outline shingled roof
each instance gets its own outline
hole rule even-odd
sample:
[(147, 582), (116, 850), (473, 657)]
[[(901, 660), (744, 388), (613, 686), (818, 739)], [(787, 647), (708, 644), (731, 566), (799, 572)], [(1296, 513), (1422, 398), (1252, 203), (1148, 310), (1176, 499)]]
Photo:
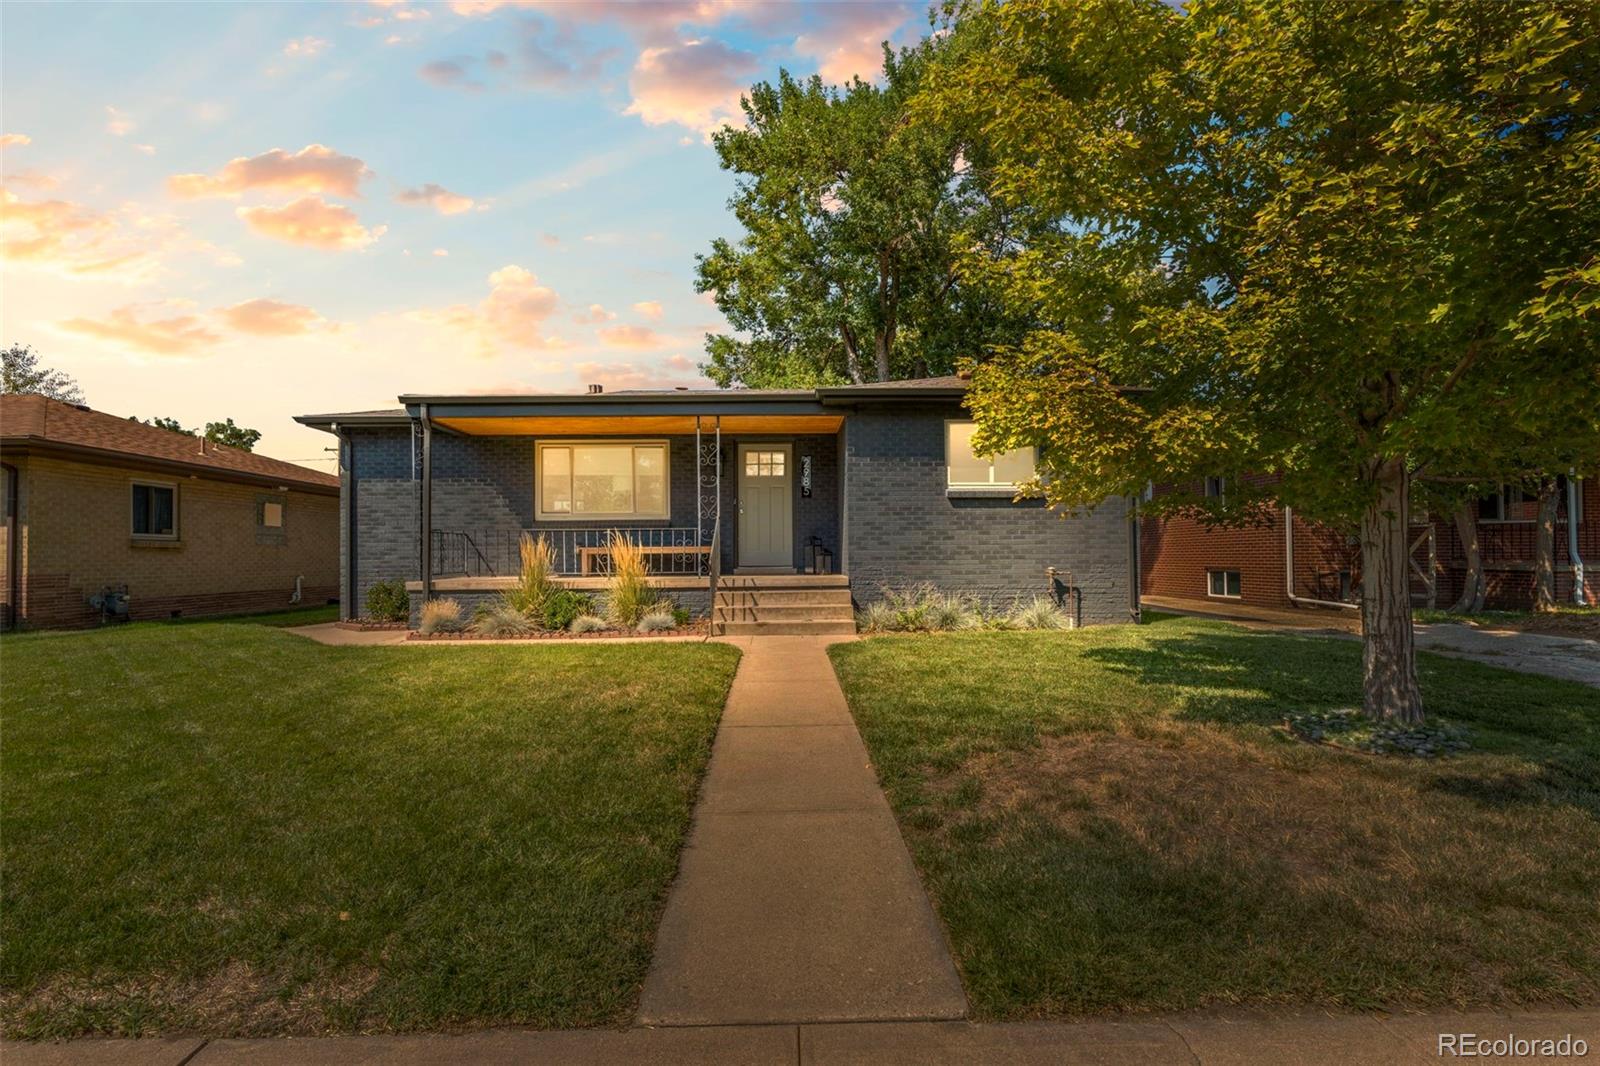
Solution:
[(91, 461), (96, 457), (109, 461), (145, 460), (165, 467), (182, 467), (193, 474), (254, 483), (273, 483), (320, 491), (337, 490), (340, 480), (334, 475), (125, 418), (31, 394), (0, 394), (0, 444), (7, 448), (28, 448), (72, 454)]

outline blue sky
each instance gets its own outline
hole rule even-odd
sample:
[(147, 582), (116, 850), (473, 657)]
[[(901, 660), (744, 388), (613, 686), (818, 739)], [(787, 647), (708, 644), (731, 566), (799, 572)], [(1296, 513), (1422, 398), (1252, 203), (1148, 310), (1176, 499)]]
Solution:
[(708, 132), (736, 115), (739, 90), (784, 68), (836, 80), (875, 73), (879, 41), (911, 42), (925, 26), (925, 8), (906, 3), (801, 4), (718, 0), (400, 3), (345, 4), (6, 4), (0, 11), (0, 124), (4, 185), (0, 341), (33, 344), (47, 363), (78, 378), (92, 407), (122, 415), (170, 415), (191, 426), (226, 417), (264, 432), (258, 451), (327, 468), (325, 436), (293, 425), (293, 413), (388, 406), (405, 391), (570, 391), (596, 381), (613, 388), (697, 383), (703, 333), (723, 327), (709, 300), (693, 293), (693, 255), (735, 228), (725, 208), (733, 178), (718, 169)]

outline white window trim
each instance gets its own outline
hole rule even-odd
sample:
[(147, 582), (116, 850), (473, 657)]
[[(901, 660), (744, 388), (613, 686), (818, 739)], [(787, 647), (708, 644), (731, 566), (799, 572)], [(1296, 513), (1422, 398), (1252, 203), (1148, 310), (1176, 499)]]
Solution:
[[(638, 439), (580, 438), (539, 440), (535, 446), (534, 477), (534, 503), (536, 521), (543, 523), (607, 523), (629, 521), (669, 521), (671, 516), (671, 445), (667, 439)], [(661, 513), (642, 514), (637, 512), (599, 514), (593, 513), (576, 514), (560, 512), (548, 513), (543, 510), (542, 484), (543, 452), (548, 447), (560, 447), (573, 448), (583, 446), (598, 447), (642, 446), (660, 446), (663, 450), (663, 509)], [(637, 484), (635, 484), (635, 499), (637, 499)], [(633, 476), (637, 479), (636, 468)]]
[[(952, 425), (975, 425), (975, 419), (945, 419), (943, 427), (943, 445), (946, 463), (946, 488), (961, 490), (985, 489), (1006, 490), (1013, 490), (1018, 483), (1009, 481), (1000, 482), (994, 480), (995, 467), (992, 455), (988, 459), (990, 480), (986, 482), (958, 482), (951, 477), (950, 435), (949, 430)], [(1038, 462), (1038, 450), (1035, 446), (1026, 449), (1031, 455), (1031, 463), (1036, 473)]]
[[(178, 483), (152, 479), (136, 478), (129, 481), (129, 495), (127, 499), (129, 506), (129, 531), (132, 538), (142, 541), (178, 541), (181, 531), (181, 496)], [(173, 496), (173, 532), (169, 534), (141, 533), (134, 530), (134, 509), (132, 503), (132, 489), (139, 486), (171, 489)]]
[[(1207, 586), (1207, 598), (1213, 598), (1235, 600), (1242, 600), (1242, 571), (1235, 571), (1224, 569), (1208, 569), (1206, 570)], [(1218, 574), (1225, 575), (1231, 573), (1239, 574), (1240, 578), (1239, 586), (1241, 591), (1236, 594), (1230, 594), (1225, 591), (1221, 593), (1216, 593), (1212, 591), (1211, 581), (1212, 575)], [(1224, 591), (1227, 586), (1226, 577), (1222, 580)]]

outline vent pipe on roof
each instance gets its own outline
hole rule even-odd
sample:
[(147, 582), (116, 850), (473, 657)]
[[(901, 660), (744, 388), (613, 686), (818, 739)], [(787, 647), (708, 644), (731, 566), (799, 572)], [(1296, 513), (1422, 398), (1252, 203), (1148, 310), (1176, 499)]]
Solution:
[(587, 392), (592, 395), (603, 393), (603, 384), (594, 383), (587, 386)]

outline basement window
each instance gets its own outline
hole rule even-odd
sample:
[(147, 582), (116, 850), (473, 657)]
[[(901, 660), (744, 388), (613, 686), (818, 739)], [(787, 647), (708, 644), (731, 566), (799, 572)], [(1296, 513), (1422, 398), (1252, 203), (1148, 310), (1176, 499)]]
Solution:
[(1241, 572), (1233, 570), (1213, 570), (1208, 572), (1208, 595), (1212, 597), (1239, 599), (1242, 595)]

